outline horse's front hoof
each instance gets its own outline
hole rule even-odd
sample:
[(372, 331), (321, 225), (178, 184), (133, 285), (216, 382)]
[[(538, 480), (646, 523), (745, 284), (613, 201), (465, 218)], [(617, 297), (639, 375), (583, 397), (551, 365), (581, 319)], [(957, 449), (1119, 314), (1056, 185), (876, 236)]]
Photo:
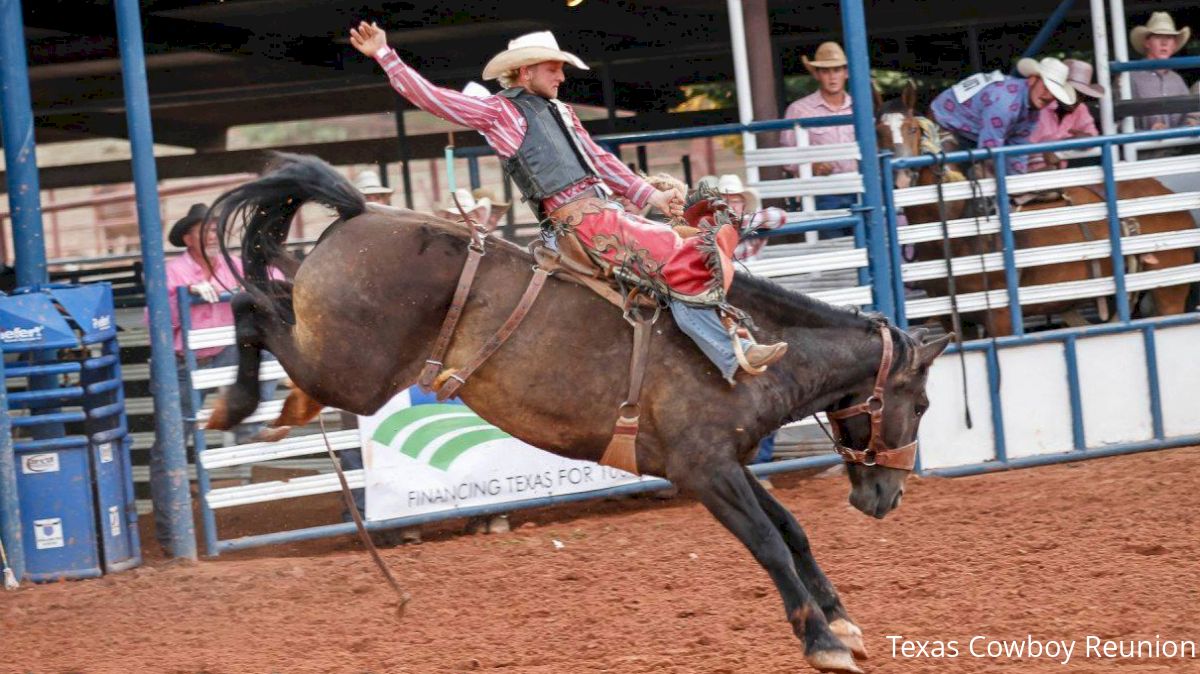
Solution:
[(832, 672), (842, 674), (863, 674), (863, 670), (858, 667), (850, 651), (836, 650), (824, 650), (805, 655), (807, 662), (816, 670), (822, 672)]
[(837, 619), (829, 624), (830, 631), (848, 648), (850, 649), (855, 659), (864, 660), (869, 658), (862, 635), (861, 629), (848, 620), (844, 619)]

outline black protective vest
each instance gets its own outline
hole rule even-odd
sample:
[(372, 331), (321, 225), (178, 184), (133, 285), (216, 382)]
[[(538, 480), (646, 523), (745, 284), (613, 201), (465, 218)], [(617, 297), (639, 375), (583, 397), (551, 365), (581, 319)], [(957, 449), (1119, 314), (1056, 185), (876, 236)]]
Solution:
[(503, 90), (500, 94), (512, 101), (525, 118), (527, 125), (523, 141), (513, 156), (503, 161), (503, 170), (514, 182), (539, 219), (545, 216), (541, 211), (542, 200), (591, 177), (598, 176), (573, 128), (565, 121), (556, 108), (556, 103), (518, 87)]

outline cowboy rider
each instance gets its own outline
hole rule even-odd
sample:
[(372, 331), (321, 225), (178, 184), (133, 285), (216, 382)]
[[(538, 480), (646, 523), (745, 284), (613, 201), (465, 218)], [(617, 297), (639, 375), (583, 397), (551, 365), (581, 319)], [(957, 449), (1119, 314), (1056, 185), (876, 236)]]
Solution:
[[(378, 61), (394, 89), (423, 111), (480, 132), (500, 156), (506, 175), (514, 181), (541, 221), (548, 221), (559, 236), (568, 231), (593, 254), (616, 266), (646, 270), (665, 286), (676, 325), (693, 339), (732, 385), (739, 366), (730, 332), (714, 308), (732, 277), (732, 251), (737, 235), (683, 238), (672, 229), (625, 211), (612, 197), (620, 194), (639, 208), (649, 205), (672, 216), (682, 215), (683, 197), (676, 189), (658, 190), (633, 173), (622, 161), (593, 142), (571, 107), (557, 100), (558, 88), (565, 78), (564, 65), (588, 69), (576, 55), (561, 50), (550, 31), (531, 33), (509, 41), (508, 49), (493, 57), (483, 70), (484, 80), (498, 79), (504, 90), (494, 96), (476, 97), (433, 85), (404, 62), (388, 45), (385, 32), (373, 23), (362, 22), (350, 31), (351, 43), (359, 52)], [(757, 344), (743, 340), (742, 347), (750, 373), (782, 359), (788, 344)]]
[[(1027, 143), (1038, 121), (1040, 110), (1058, 101), (1064, 105), (1075, 105), (1076, 91), (1068, 81), (1069, 69), (1060, 59), (1048, 57), (1039, 61), (1023, 57), (1016, 66), (1020, 77), (1005, 76), (998, 73), (974, 75), (939, 94), (930, 105), (931, 115), (941, 128), (952, 133), (959, 142), (960, 149), (984, 149)], [(1007, 167), (1010, 173), (1026, 173), (1029, 168), (1027, 155), (1012, 154), (1008, 156)]]

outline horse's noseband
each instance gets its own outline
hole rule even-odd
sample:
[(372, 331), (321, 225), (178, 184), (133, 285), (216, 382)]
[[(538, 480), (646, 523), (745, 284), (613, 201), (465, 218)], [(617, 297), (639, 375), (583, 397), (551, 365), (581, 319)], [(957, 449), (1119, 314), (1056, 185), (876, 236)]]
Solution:
[[(845, 463), (857, 463), (867, 466), (880, 466), (912, 471), (915, 465), (917, 440), (898, 448), (890, 448), (886, 446), (883, 435), (883, 415), (885, 407), (884, 388), (893, 360), (893, 342), (888, 325), (881, 325), (880, 331), (883, 342), (883, 351), (872, 394), (864, 402), (828, 414), (832, 427), (835, 451), (842, 457)], [(861, 450), (845, 446), (839, 421), (861, 414), (870, 416), (871, 433), (867, 448)]]

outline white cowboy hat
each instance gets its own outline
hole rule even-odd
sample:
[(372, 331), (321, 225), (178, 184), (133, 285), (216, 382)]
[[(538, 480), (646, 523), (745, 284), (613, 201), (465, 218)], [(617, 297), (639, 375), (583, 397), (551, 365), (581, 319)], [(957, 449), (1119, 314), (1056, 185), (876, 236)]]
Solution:
[(719, 193), (723, 195), (742, 195), (746, 202), (744, 213), (750, 214), (759, 210), (760, 198), (758, 192), (753, 188), (745, 187), (739, 175), (735, 174), (725, 174), (720, 176), (717, 187)]
[(583, 70), (589, 70), (588, 66), (578, 56), (561, 50), (553, 34), (549, 31), (540, 31), (520, 36), (510, 41), (507, 50), (496, 55), (486, 65), (482, 74), (484, 80), (496, 79), (502, 75), (519, 67), (549, 61), (556, 61), (569, 64)]
[(360, 193), (365, 195), (380, 194), (389, 194), (393, 193), (393, 189), (389, 187), (383, 186), (379, 175), (375, 171), (367, 170), (358, 174), (354, 181), (354, 185)]
[(467, 214), (475, 220), (476, 224), (485, 225), (489, 217), (492, 206), (491, 200), (486, 197), (476, 200), (470, 191), (464, 188), (457, 188), (452, 197), (448, 197), (443, 204), (435, 209), (435, 215), (450, 220), (459, 221), (463, 218), (453, 196), (457, 197), (458, 203)]
[(1051, 57), (1046, 57), (1039, 61), (1031, 58), (1023, 58), (1018, 61), (1017, 70), (1024, 77), (1039, 75), (1047, 88), (1057, 100), (1067, 105), (1073, 105), (1077, 99), (1076, 91), (1068, 81), (1069, 69), (1061, 60)]
[(1136, 26), (1131, 30), (1129, 43), (1137, 53), (1145, 55), (1145, 40), (1150, 35), (1163, 35), (1175, 37), (1175, 51), (1179, 50), (1189, 41), (1191, 34), (1190, 28), (1185, 26), (1181, 29), (1177, 29), (1174, 20), (1168, 12), (1153, 12), (1145, 25)]

